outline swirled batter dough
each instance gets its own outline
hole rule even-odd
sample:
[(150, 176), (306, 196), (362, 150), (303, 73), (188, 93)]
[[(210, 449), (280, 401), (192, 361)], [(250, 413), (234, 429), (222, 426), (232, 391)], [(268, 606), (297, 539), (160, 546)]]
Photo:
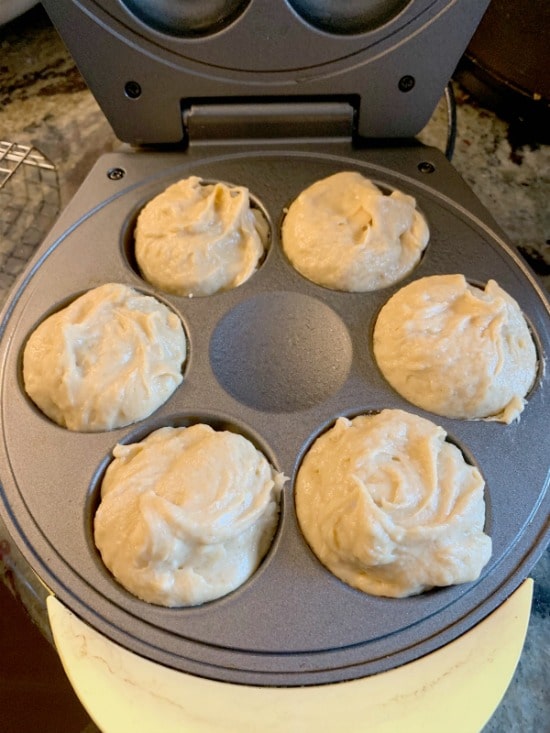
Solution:
[(140, 443), (116, 446), (113, 460), (108, 468), (101, 489), (102, 498), (94, 523), (95, 541), (105, 564), (126, 589), (145, 601), (166, 606), (196, 605), (223, 596), (239, 586), (250, 577), (269, 548), (278, 520), (279, 497), (285, 479), (247, 439), (231, 432), (213, 430), (210, 426), (200, 424), (185, 428), (164, 428), (156, 431)]
[(426, 221), (417, 209), (414, 198), (396, 190), (386, 196), (377, 186), (357, 172), (341, 172), (316, 182), (305, 190), (293, 201), (283, 222), (282, 239), (284, 251), (295, 268), (308, 279), (318, 284), (335, 290), (365, 292), (379, 289), (399, 281), (409, 273), (417, 263), (430, 238)]
[(485, 418), (509, 423), (519, 416), (524, 407), (526, 394), (534, 382), (537, 365), (537, 354), (530, 332), (518, 304), (494, 281), (489, 281), (484, 290), (468, 284), (463, 275), (442, 275), (419, 279), (398, 291), (381, 310), (374, 329), (374, 354), (380, 368), (387, 380), (403, 397), (421, 408), (447, 417), (472, 419)]
[(186, 340), (180, 319), (167, 307), (152, 297), (143, 295), (129, 287), (119, 284), (106, 284), (89, 291), (62, 310), (45, 319), (30, 336), (23, 354), (23, 371), (25, 390), (38, 407), (57, 424), (76, 431), (102, 431), (124, 426), (146, 417), (164, 403), (182, 381), (182, 366), (186, 357)]
[(248, 189), (241, 186), (229, 186), (222, 183), (204, 184), (199, 177), (190, 177), (173, 184), (149, 202), (140, 212), (135, 229), (135, 255), (143, 277), (149, 282), (163, 291), (182, 296), (207, 295), (239, 286), (253, 274), (262, 258), (267, 237), (267, 222), (258, 210), (251, 208)]
[(484, 482), (478, 470), (465, 462), (461, 452), (447, 440), (444, 430), (426, 419), (398, 410), (385, 410), (378, 414), (359, 416), (352, 420), (339, 418), (334, 427), (315, 441), (303, 460), (296, 481), (296, 506), (300, 526), (311, 547), (322, 563), (335, 575), (348, 584), (370, 594), (392, 597), (402, 597), (419, 593), (434, 586), (446, 586), (475, 580), (491, 556), (491, 539), (483, 532), (485, 511)]

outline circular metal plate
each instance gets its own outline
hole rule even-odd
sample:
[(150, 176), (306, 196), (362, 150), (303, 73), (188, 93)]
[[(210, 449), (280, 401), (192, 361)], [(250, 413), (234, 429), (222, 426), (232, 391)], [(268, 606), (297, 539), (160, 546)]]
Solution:
[[(426, 155), (424, 148), (396, 149), (391, 154), (356, 152), (352, 158), (305, 148), (241, 152), (229, 147), (213, 154), (118, 156), (117, 163), (126, 175), (109, 183), (106, 174), (114, 163), (100, 160), (55, 233), (45, 245), (5, 311), (1, 349), (2, 500), (0, 508), (21, 550), (59, 599), (100, 632), (133, 651), (162, 664), (205, 677), (256, 685), (306, 685), (350, 679), (384, 671), (419, 657), (453, 640), (488, 614), (520, 584), (544, 547), (548, 532), (548, 380), (541, 363), (550, 351), (550, 322), (547, 303), (530, 275), (491, 227), (478, 204), (442, 156), (429, 152), (435, 171), (430, 178), (417, 170)], [(369, 596), (345, 585), (320, 565), (300, 533), (294, 510), (293, 481), (301, 459), (313, 439), (339, 416), (394, 407), (408, 410), (440, 423), (486, 478), (487, 530), (493, 541), (493, 555), (478, 581), (401, 600)], [(186, 425), (200, 420), (248, 435), (289, 478), (283, 497), (279, 530), (269, 554), (251, 580), (231, 595), (197, 608), (168, 609), (149, 605), (131, 596), (110, 577), (93, 545), (92, 522), (100, 480), (115, 443), (137, 440), (162, 425)], [(380, 307), (403, 283), (429, 274), (461, 272), (474, 283), (493, 278), (519, 302), (534, 333), (542, 368), (520, 421), (508, 426), (497, 423), (441, 419), (410, 406), (387, 385), (374, 363), (371, 342), (373, 325)], [(168, 402), (149, 419), (125, 429), (95, 434), (72, 433), (50, 423), (25, 396), (21, 376), (21, 354), (27, 337), (44, 316), (83, 291), (107, 281), (123, 282), (160, 297), (180, 314), (189, 338), (189, 357), (184, 382)], [(404, 282), (374, 293), (340, 293), (318, 287), (295, 272), (282, 252), (279, 235), (285, 209), (304, 187), (337, 171), (355, 169), (386, 188), (398, 188), (414, 196), (430, 225), (431, 239), (421, 263)], [(132, 226), (140, 206), (172, 182), (189, 175), (247, 186), (267, 215), (271, 229), (269, 250), (259, 270), (240, 288), (210, 297), (186, 299), (155, 292), (138, 274), (131, 257)]]

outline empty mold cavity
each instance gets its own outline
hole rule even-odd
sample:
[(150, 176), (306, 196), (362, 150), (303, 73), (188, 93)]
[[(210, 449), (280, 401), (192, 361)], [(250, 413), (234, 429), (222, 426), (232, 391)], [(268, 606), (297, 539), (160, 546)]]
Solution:
[(377, 29), (388, 23), (401, 13), (404, 8), (410, 4), (410, 0), (349, 0), (345, 3), (341, 0), (288, 0), (290, 6), (309, 24), (328, 33), (340, 35), (350, 35), (366, 33)]
[(217, 324), (210, 342), (210, 360), (214, 374), (222, 387), (241, 403), (262, 411), (282, 413), (305, 409), (323, 402), (343, 385), (351, 367), (353, 352), (351, 338), (345, 324), (331, 308), (316, 298), (293, 292), (271, 292), (258, 295), (242, 302), (228, 312)]
[(172, 36), (187, 38), (193, 38), (211, 35), (225, 28), (237, 19), (247, 7), (249, 0), (191, 0), (130, 0), (122, 0), (123, 5), (136, 17), (143, 23), (155, 31)]
[[(205, 180), (191, 176), (170, 183), (153, 196), (141, 202), (128, 216), (122, 228), (122, 250), (128, 264), (137, 275), (154, 288), (169, 294), (184, 297), (201, 297), (233, 289), (246, 283), (263, 264), (270, 246), (272, 228), (269, 216), (259, 200), (248, 192), (250, 220), (245, 206), (231, 210), (223, 202), (243, 195), (240, 190), (246, 187), (221, 181)], [(195, 196), (196, 191), (210, 188), (204, 197)], [(216, 195), (214, 188), (219, 183), (224, 195)], [(176, 186), (186, 187), (177, 192)]]
[[(96, 545), (95, 518), (102, 501), (102, 485), (109, 467), (114, 459), (112, 453), (102, 460), (91, 480), (84, 508), (84, 534), (96, 568), (114, 591), (139, 603), (183, 609), (190, 609), (221, 600), (229, 595), (242, 590), (251, 583), (270, 558), (279, 540), (284, 500), (284, 478), (271, 451), (257, 434), (232, 420), (212, 415), (189, 414), (154, 420), (128, 433), (117, 445), (131, 446), (140, 443), (164, 428), (192, 428), (196, 426), (208, 426), (218, 433), (223, 431), (244, 437), (272, 467), (275, 488), (268, 503), (275, 501), (277, 507), (274, 514), (272, 505), (264, 516), (270, 517), (267, 528), (255, 540), (259, 551), (251, 553), (251, 563), (257, 563), (255, 568), (238, 584), (218, 596), (198, 602), (169, 604), (142, 598), (118, 580), (104, 562), (100, 551)], [(204, 528), (208, 537), (200, 539), (200, 516), (193, 513), (197, 511), (188, 484), (184, 489), (188, 510), (180, 512), (177, 500), (178, 487), (171, 483), (167, 490), (164, 482), (170, 482), (178, 476), (166, 474), (162, 477), (149, 471), (153, 454), (148, 453), (145, 480), (152, 475), (156, 482), (150, 491), (141, 491), (138, 510), (129, 492), (130, 480), (126, 485), (123, 504), (115, 501), (118, 510), (134, 505), (134, 526), (142, 525), (152, 530), (158, 525), (160, 533), (156, 541), (153, 536), (147, 541), (141, 541), (138, 535), (132, 537), (131, 546), (141, 547), (135, 558), (140, 573), (147, 570), (148, 565), (158, 563), (166, 574), (184, 569), (193, 556), (194, 545), (212, 553), (215, 560), (220, 561), (219, 542), (228, 547), (224, 539), (209, 537), (217, 525), (220, 532), (230, 535), (230, 524), (226, 520), (207, 523)], [(228, 477), (225, 469), (218, 476), (209, 456), (199, 451), (192, 454), (189, 470), (196, 473), (198, 463), (204, 459), (206, 478), (212, 480), (215, 491), (219, 489), (217, 482)], [(171, 556), (163, 555), (162, 547), (168, 547), (167, 537), (171, 530), (174, 541), (170, 548), (177, 552), (187, 545), (187, 551), (181, 552), (181, 563), (170, 569)], [(250, 532), (249, 512), (257, 513), (256, 503), (244, 507), (244, 513), (238, 520), (245, 521), (240, 536), (248, 536)], [(234, 553), (233, 566), (246, 565), (246, 552), (240, 543), (236, 548), (229, 548), (223, 552)], [(226, 507), (228, 514), (244, 505), (240, 499), (236, 504), (229, 501)], [(132, 484), (139, 483), (141, 474), (133, 464), (131, 479)], [(266, 480), (268, 473), (252, 470), (249, 474)], [(198, 495), (209, 490), (202, 482), (196, 486)], [(208, 505), (218, 510), (223, 503), (223, 497)], [(140, 517), (146, 493), (154, 498), (146, 502), (142, 521)], [(119, 529), (125, 525), (120, 519), (116, 524)], [(254, 522), (263, 521), (258, 514)], [(195, 569), (200, 576), (201, 565)], [(158, 445), (159, 456), (164, 450)], [(174, 520), (170, 527), (171, 516)]]

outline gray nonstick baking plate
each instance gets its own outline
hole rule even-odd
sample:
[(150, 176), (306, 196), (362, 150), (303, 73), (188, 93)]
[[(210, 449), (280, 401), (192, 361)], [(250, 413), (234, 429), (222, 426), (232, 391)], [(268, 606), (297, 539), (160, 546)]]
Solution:
[[(100, 159), (21, 280), (4, 310), (1, 329), (1, 513), (22, 553), (55, 595), (86, 622), (122, 646), (164, 665), (209, 678), (256, 685), (309, 685), (351, 679), (387, 670), (427, 654), (458, 637), (502, 603), (527, 575), (548, 541), (550, 432), (548, 428), (548, 378), (543, 363), (550, 350), (549, 307), (531, 275), (504, 242), (491, 219), (441, 153), (419, 146), (356, 150), (345, 144), (285, 146), (281, 143), (265, 147), (203, 146), (180, 153), (138, 152), (113, 154)], [(299, 531), (294, 511), (293, 482), (300, 460), (312, 440), (338, 417), (394, 407), (409, 410), (438, 422), (486, 477), (487, 529), (493, 540), (493, 555), (478, 581), (401, 600), (370, 597), (341, 583), (318, 562)], [(251, 580), (230, 595), (197, 608), (168, 609), (146, 604), (127, 593), (108, 575), (92, 542), (92, 520), (101, 478), (115, 443), (135, 441), (162, 425), (185, 425), (198, 421), (238, 431), (251, 438), (289, 479), (285, 487), (279, 528), (270, 552)], [(475, 284), (494, 278), (519, 302), (532, 329), (541, 358), (538, 377), (520, 421), (508, 426), (497, 423), (444, 419), (411, 407), (386, 384), (372, 359), (372, 327), (380, 307), (404, 283), (429, 274), (461, 272)], [(190, 345), (183, 384), (155, 415), (128, 428), (96, 434), (72, 433), (51, 423), (27, 398), (22, 387), (21, 357), (26, 338), (43, 318), (88, 289), (109, 281), (127, 283), (166, 302), (181, 316)], [(285, 208), (308, 184), (340, 170), (357, 170), (387, 189), (398, 188), (415, 196), (430, 225), (431, 241), (419, 265), (403, 283), (374, 293), (350, 294), (326, 290), (303, 279), (286, 260), (278, 239)], [(132, 229), (140, 207), (169, 184), (190, 175), (247, 186), (271, 225), (268, 254), (257, 273), (239, 289), (203, 298), (178, 298), (157, 292), (140, 278), (132, 258)]]

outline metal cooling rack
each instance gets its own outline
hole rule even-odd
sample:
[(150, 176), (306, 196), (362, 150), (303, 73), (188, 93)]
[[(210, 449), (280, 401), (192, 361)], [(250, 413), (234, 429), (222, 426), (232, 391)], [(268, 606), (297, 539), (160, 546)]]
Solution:
[(60, 210), (59, 182), (55, 166), (39, 151), (34, 147), (0, 140), (0, 306), (3, 303), (14, 281), (18, 277), (52, 225)]

